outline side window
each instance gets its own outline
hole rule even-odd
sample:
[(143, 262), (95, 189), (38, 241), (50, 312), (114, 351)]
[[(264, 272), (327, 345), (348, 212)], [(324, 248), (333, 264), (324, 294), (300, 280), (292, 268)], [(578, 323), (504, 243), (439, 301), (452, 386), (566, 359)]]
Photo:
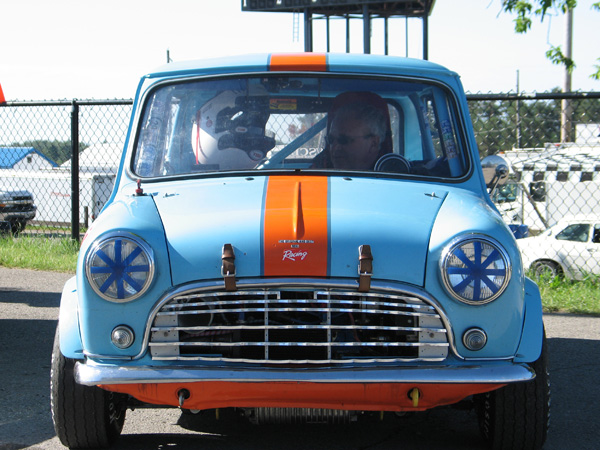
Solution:
[(443, 176), (459, 176), (464, 174), (466, 168), (464, 156), (460, 150), (458, 144), (457, 125), (455, 111), (449, 98), (441, 88), (432, 88), (422, 92), (419, 97), (423, 119), (423, 137), (424, 159), (429, 160), (437, 160), (435, 164), (437, 166), (435, 172)]
[(600, 243), (600, 224), (595, 224), (592, 238), (592, 242), (598, 244)]
[(392, 135), (392, 140), (394, 152), (405, 156), (404, 145), (404, 140), (400, 138), (405, 135), (404, 130), (404, 120), (403, 116), (399, 110), (394, 106), (388, 103), (388, 109), (390, 117), (390, 123)]
[(434, 100), (432, 95), (428, 95), (423, 97), (423, 113), (425, 120), (426, 129), (430, 132), (430, 137), (432, 145), (432, 149), (436, 158), (444, 156), (441, 136), (439, 132), (440, 127), (437, 121), (436, 110), (434, 104)]
[(580, 242), (584, 242), (588, 241), (590, 226), (589, 224), (572, 224), (567, 227), (559, 233), (556, 237), (557, 240), (563, 240)]

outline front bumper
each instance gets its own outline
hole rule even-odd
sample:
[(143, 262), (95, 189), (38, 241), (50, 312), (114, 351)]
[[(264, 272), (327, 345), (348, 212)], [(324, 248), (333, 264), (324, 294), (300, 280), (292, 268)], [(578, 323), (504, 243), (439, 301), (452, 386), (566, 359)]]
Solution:
[(77, 363), (75, 370), (76, 381), (80, 384), (88, 385), (158, 383), (185, 383), (218, 381), (266, 383), (275, 382), (345, 383), (406, 383), (451, 384), (461, 383), (476, 384), (503, 384), (527, 381), (535, 379), (535, 372), (526, 364), (517, 364), (503, 362), (486, 365), (471, 364), (458, 366), (396, 367), (385, 368), (305, 369), (236, 369), (185, 367), (170, 368), (162, 367), (119, 367)]
[(36, 207), (30, 210), (17, 210), (6, 208), (0, 209), (0, 222), (24, 221), (28, 221), (34, 219), (36, 215)]
[(185, 367), (174, 369), (148, 367), (132, 368), (116, 367), (112, 368), (78, 363), (76, 367), (76, 378), (79, 383), (89, 385), (98, 385), (107, 390), (131, 395), (140, 401), (150, 404), (198, 410), (233, 407), (246, 408), (304, 408), (367, 411), (421, 411), (444, 405), (454, 404), (470, 396), (498, 389), (509, 383), (527, 381), (534, 378), (535, 374), (527, 365), (507, 363), (490, 366), (472, 365), (457, 367), (443, 366), (427, 367), (359, 369), (259, 369), (249, 370), (197, 368)]

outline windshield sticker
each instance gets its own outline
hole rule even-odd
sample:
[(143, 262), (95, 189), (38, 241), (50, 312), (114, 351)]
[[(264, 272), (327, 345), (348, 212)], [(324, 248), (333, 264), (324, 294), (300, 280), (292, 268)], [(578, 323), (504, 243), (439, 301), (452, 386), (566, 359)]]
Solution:
[(297, 110), (297, 99), (293, 98), (288, 98), (286, 99), (270, 99), (269, 104), (269, 109), (272, 110), (293, 111)]
[(441, 123), (442, 133), (443, 139), (446, 149), (447, 157), (451, 159), (458, 157), (456, 147), (454, 142), (454, 138), (452, 126), (449, 120), (442, 120)]

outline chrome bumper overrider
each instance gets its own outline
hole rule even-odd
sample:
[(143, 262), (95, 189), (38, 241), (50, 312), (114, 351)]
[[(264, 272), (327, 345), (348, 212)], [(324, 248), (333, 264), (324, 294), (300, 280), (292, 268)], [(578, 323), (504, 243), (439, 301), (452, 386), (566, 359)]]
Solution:
[(365, 369), (361, 368), (345, 369), (296, 369), (292, 370), (280, 369), (235, 369), (184, 367), (171, 368), (159, 367), (117, 367), (77, 363), (75, 369), (76, 382), (84, 385), (158, 383), (181, 383), (219, 381), (238, 382), (297, 382), (320, 383), (416, 383), (439, 384), (502, 384), (533, 380), (536, 373), (526, 364), (479, 365), (456, 366), (416, 367)]

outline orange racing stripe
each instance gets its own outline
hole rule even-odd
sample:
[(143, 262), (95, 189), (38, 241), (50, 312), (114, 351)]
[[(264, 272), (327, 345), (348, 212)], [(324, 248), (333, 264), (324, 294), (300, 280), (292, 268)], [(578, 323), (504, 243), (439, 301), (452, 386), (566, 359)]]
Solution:
[(299, 53), (295, 54), (272, 54), (270, 57), (269, 70), (274, 71), (319, 71), (323, 72), (327, 70), (326, 55), (319, 53)]
[(264, 276), (327, 276), (328, 256), (328, 217), (327, 213), (328, 193), (328, 177), (294, 176), (273, 176), (268, 179), (263, 225), (264, 229), (263, 241), (264, 249)]

